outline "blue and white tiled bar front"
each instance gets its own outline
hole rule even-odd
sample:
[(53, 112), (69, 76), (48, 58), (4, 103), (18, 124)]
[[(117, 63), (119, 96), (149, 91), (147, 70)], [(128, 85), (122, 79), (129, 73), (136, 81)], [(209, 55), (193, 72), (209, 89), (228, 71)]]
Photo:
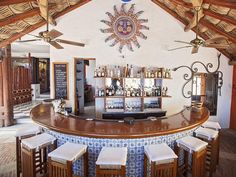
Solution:
[[(128, 139), (122, 139), (90, 138), (86, 137), (69, 135), (60, 133), (46, 129), (43, 130), (57, 138), (58, 142), (58, 147), (66, 142), (70, 142), (74, 143), (83, 144), (88, 146), (88, 155), (89, 163), (88, 161), (89, 169), (89, 177), (95, 177), (95, 163), (102, 147), (128, 147), (128, 154), (126, 170), (126, 177), (143, 177), (144, 146), (152, 144), (167, 143), (173, 150), (174, 146), (175, 140), (190, 135), (192, 135), (194, 131), (197, 127), (193, 129), (177, 133), (162, 136), (150, 137), (146, 138)], [(78, 160), (74, 165), (73, 169), (74, 173), (81, 176), (83, 173), (83, 166), (80, 164), (83, 164), (81, 160)]]

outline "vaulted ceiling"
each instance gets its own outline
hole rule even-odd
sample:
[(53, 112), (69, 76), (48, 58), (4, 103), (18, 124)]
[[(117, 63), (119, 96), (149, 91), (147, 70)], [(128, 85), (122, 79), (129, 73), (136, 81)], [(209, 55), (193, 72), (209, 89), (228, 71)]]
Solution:
[[(0, 0), (0, 48), (14, 41), (36, 29), (46, 24), (45, 15), (46, 14), (45, 7), (45, 2), (48, 0)], [(206, 40), (217, 35), (226, 36), (231, 46), (226, 49), (217, 49), (231, 60), (236, 60), (236, 0), (203, 0), (203, 18), (200, 19), (199, 24), (199, 35)], [(151, 0), (157, 5), (163, 9), (185, 25), (187, 26), (193, 17), (194, 16), (193, 7), (191, 0)], [(74, 9), (79, 7), (91, 1), (92, 0), (49, 0), (49, 15), (50, 13), (49, 21), (51, 24), (56, 25), (55, 19)], [(196, 31), (196, 27), (191, 30)]]
[(69, 12), (74, 9), (79, 7), (91, 1), (91, 0), (0, 0), (0, 48), (14, 41), (40, 27), (46, 24), (46, 18), (47, 10), (46, 6), (49, 1), (49, 21), (51, 25), (56, 25), (55, 19)]
[[(200, 19), (199, 24), (199, 36), (206, 40), (213, 37), (219, 35), (227, 37), (228, 41), (229, 41), (230, 45), (227, 49), (217, 49), (222, 53), (227, 56), (231, 60), (236, 60), (236, 0), (203, 0), (203, 14), (204, 16)], [(193, 9), (193, 5), (191, 0), (151, 0), (156, 4), (170, 14), (175, 18), (181, 22), (186, 26), (189, 24), (194, 15)], [(196, 32), (196, 26), (192, 30)]]

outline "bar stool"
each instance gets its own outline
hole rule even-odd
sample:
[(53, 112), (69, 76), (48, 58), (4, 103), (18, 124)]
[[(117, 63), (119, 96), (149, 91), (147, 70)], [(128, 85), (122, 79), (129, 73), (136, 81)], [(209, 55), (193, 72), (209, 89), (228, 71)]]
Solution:
[(149, 163), (151, 164), (151, 177), (176, 177), (177, 169), (177, 159), (178, 157), (170, 147), (165, 143), (161, 144), (160, 144), (145, 146), (144, 149), (145, 153), (144, 158), (144, 177), (147, 177), (147, 162), (149, 159)]
[(215, 130), (219, 132), (217, 144), (217, 166), (219, 163), (219, 157), (220, 143), (221, 131), (221, 127), (219, 123), (218, 122), (210, 121), (206, 121), (203, 125), (202, 123), (202, 127), (207, 128), (209, 128)]
[(88, 164), (87, 166), (88, 160), (87, 147), (86, 145), (78, 144), (71, 143), (67, 142), (55, 150), (49, 153), (48, 156), (49, 173), (49, 177), (71, 177), (76, 175), (73, 175), (73, 162), (74, 162), (80, 158), (83, 157), (84, 161), (84, 177), (87, 177), (88, 175)]
[(206, 164), (206, 168), (208, 172), (209, 170), (209, 176), (211, 177), (213, 173), (216, 169), (217, 160), (218, 138), (218, 131), (206, 128), (199, 127), (195, 132), (195, 136), (199, 138), (208, 143), (207, 149)]
[(16, 169), (17, 177), (20, 177), (20, 174), (22, 170), (21, 169), (21, 140), (24, 139), (34, 136), (40, 133), (41, 132), (41, 128), (39, 126), (35, 125), (31, 125), (26, 127), (25, 127), (17, 130), (15, 134), (16, 140)]
[(103, 147), (100, 153), (96, 162), (96, 177), (105, 177), (103, 176), (110, 177), (125, 177), (126, 173), (126, 169), (127, 153), (127, 148), (123, 147), (121, 148)]
[(25, 139), (22, 140), (22, 177), (36, 177), (36, 176), (40, 171), (40, 173), (45, 175), (47, 172), (47, 151), (51, 148), (55, 149), (56, 147), (56, 138), (46, 133), (45, 133), (38, 135)]
[[(176, 140), (177, 146), (176, 145), (177, 155), (181, 154), (180, 153), (181, 148), (184, 152), (184, 164), (180, 166), (179, 164), (178, 167), (178, 171), (179, 175), (177, 176), (183, 176), (188, 174), (189, 171), (192, 175), (192, 177), (205, 177), (205, 167), (206, 151), (207, 143), (197, 138), (190, 136), (186, 136), (186, 137)], [(191, 166), (190, 163), (189, 156), (191, 156)]]

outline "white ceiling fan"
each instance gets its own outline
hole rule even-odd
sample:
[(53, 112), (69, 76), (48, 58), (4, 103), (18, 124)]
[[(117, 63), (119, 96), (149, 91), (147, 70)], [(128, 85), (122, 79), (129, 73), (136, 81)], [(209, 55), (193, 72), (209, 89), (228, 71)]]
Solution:
[(204, 17), (202, 10), (202, 6), (203, 0), (184, 0), (187, 2), (192, 2), (193, 5), (194, 15), (193, 19), (190, 22), (185, 28), (185, 31), (187, 31), (195, 26), (196, 26), (196, 35), (195, 39), (194, 39), (189, 42), (176, 40), (175, 42), (186, 44), (189, 44), (186, 46), (179, 47), (171, 49), (167, 50), (170, 51), (181, 49), (184, 48), (188, 48), (192, 47), (192, 54), (197, 53), (200, 47), (205, 47), (221, 49), (225, 49), (229, 47), (230, 45), (227, 38), (223, 36), (216, 36), (210, 39), (206, 40), (201, 39), (198, 35), (199, 33), (199, 13), (201, 19), (203, 14)]

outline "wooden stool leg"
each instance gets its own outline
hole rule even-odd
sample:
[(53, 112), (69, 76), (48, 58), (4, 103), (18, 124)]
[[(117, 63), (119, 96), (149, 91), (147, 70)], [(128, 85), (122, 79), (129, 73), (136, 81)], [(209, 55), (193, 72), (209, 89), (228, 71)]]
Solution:
[(189, 169), (189, 154), (185, 149), (184, 152), (184, 174), (183, 172), (184, 176), (187, 176)]
[(178, 159), (175, 159), (174, 161), (174, 165), (172, 173), (173, 174), (172, 177), (177, 177), (177, 169)]
[(87, 177), (88, 175), (88, 153), (87, 151), (84, 155), (84, 177)]
[(219, 134), (217, 140), (217, 166), (219, 163), (219, 159), (220, 145), (220, 134), (221, 134), (219, 129)]
[(153, 177), (155, 174), (155, 163), (153, 162), (151, 162), (151, 177)]
[(97, 164), (96, 167), (96, 177), (100, 177), (100, 168)]
[(206, 159), (206, 149), (204, 149), (198, 152), (193, 152), (192, 157), (192, 177), (205, 177), (205, 167), (206, 163), (205, 165)]
[(126, 175), (126, 168), (127, 167), (123, 166), (121, 168), (121, 177), (125, 177)]
[(73, 166), (71, 161), (67, 161), (67, 177), (72, 177), (73, 173)]
[(147, 157), (145, 153), (144, 154), (144, 177), (147, 177), (147, 171), (148, 173), (147, 166)]
[(16, 169), (17, 177), (20, 177), (21, 169), (21, 142), (19, 138), (20, 137), (16, 137)]

